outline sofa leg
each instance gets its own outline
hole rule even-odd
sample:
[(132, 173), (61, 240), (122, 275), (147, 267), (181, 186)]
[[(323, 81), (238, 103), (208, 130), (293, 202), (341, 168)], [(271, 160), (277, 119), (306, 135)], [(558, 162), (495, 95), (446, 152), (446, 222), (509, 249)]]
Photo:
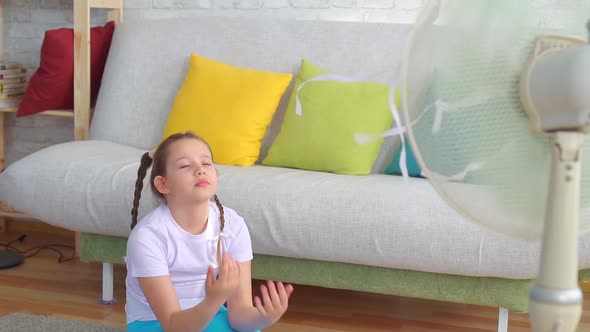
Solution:
[(103, 262), (102, 289), (102, 297), (100, 301), (101, 305), (102, 304), (108, 305), (116, 303), (113, 294), (114, 272), (112, 263)]
[(498, 332), (506, 332), (508, 331), (509, 311), (508, 309), (504, 308), (500, 308), (499, 311), (498, 328)]

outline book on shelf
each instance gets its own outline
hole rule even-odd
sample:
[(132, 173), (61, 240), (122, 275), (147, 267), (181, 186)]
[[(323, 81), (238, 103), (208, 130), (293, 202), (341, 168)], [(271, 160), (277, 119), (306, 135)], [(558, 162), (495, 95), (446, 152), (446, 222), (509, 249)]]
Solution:
[(22, 94), (26, 91), (25, 90), (24, 88), (12, 88), (10, 89), (0, 88), (0, 93), (6, 95), (13, 95)]
[(20, 92), (1, 92), (0, 95), (0, 100), (13, 99), (14, 99), (17, 97), (19, 97), (24, 94), (22, 91)]
[(0, 84), (7, 84), (22, 83), (27, 82), (27, 77), (17, 77), (13, 78), (4, 78), (0, 79)]
[(24, 94), (27, 83), (27, 69), (23, 64), (13, 63), (0, 63), (0, 108), (6, 108), (17, 107)]
[(1, 96), (9, 95), (22, 94), (25, 92), (25, 88), (23, 87), (11, 87), (5, 88), (7, 87), (0, 86), (0, 90)]
[[(20, 72), (22, 73), (4, 74), (0, 74), (0, 79), (15, 78), (22, 78), (26, 79), (27, 77), (27, 73), (25, 72)], [(0, 71), (1, 73), (1, 69)]]
[(13, 69), (20, 68), (24, 68), (26, 67), (22, 64), (14, 63), (0, 63), (0, 70)]
[(26, 87), (27, 83), (25, 82), (20, 82), (18, 83), (0, 83), (0, 92), (4, 90), (15, 89), (23, 89)]
[(17, 74), (26, 73), (26, 68), (15, 68), (11, 69), (0, 69), (0, 74), (4, 75), (13, 74)]
[(9, 108), (18, 107), (18, 105), (22, 98), (23, 94), (11, 95), (6, 96), (2, 93), (0, 93), (0, 108)]

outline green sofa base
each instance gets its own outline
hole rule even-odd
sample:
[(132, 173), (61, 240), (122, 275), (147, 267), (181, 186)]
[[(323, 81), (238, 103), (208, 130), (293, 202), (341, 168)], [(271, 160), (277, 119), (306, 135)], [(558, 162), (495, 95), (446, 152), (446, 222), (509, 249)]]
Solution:
[[(255, 255), (252, 265), (252, 275), (254, 279), (271, 280), (280, 280), (286, 282), (299, 284), (410, 297), (478, 305), (506, 308), (514, 312), (524, 313), (528, 312), (528, 294), (534, 280), (519, 280), (488, 277), (474, 277), (384, 268), (360, 265), (262, 255)], [(126, 238), (83, 233), (81, 237), (81, 260), (85, 262), (105, 262), (117, 264), (124, 264), (123, 258), (126, 252)], [(580, 271), (580, 279), (590, 280), (590, 270)]]

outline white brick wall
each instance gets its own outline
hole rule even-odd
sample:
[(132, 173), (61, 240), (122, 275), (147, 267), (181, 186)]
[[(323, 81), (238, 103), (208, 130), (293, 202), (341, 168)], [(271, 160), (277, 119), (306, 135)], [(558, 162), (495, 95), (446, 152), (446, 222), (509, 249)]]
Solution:
[[(192, 17), (200, 15), (263, 16), (316, 20), (371, 21), (386, 22), (412, 22), (423, 0), (124, 0), (125, 6), (124, 16), (126, 20), (170, 18), (168, 17)], [(39, 52), (45, 30), (73, 26), (72, 2), (76, 0), (4, 0), (4, 50), (3, 59), (8, 62), (19, 62), (27, 65), (31, 73), (39, 66)], [(48, 145), (73, 140), (73, 120), (36, 115), (16, 119), (11, 115), (6, 122), (6, 158), (8, 164)], [(93, 16), (93, 24), (104, 24), (106, 17), (104, 11), (94, 11)]]

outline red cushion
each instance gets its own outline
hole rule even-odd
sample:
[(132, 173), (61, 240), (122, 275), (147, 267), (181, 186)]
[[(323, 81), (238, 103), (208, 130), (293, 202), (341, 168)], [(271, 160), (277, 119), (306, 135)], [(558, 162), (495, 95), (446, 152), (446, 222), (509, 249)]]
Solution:
[[(33, 114), (47, 110), (64, 110), (73, 109), (74, 45), (73, 28), (63, 28), (52, 30), (46, 30), (40, 53), (40, 66), (31, 77), (22, 100), (17, 111), (17, 117)], [(112, 20), (103, 26), (91, 27), (91, 104), (94, 105), (97, 96), (115, 25)]]

